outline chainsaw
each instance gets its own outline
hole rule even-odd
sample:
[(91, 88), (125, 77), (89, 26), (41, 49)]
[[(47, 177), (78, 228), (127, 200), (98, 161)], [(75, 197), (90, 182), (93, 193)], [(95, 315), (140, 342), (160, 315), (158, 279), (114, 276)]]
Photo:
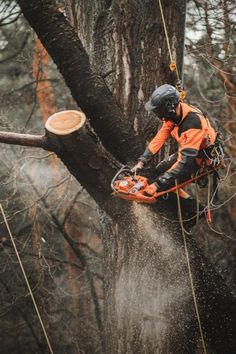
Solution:
[(217, 170), (220, 166), (208, 169), (193, 177), (183, 182), (163, 191), (156, 191), (153, 195), (149, 195), (146, 191), (147, 187), (149, 186), (149, 182), (147, 178), (141, 175), (137, 175), (133, 172), (127, 166), (123, 166), (117, 173), (114, 177), (111, 182), (111, 187), (113, 191), (113, 195), (122, 199), (127, 200), (134, 201), (142, 203), (152, 204), (156, 202), (159, 197), (163, 197), (163, 199), (168, 199), (168, 194), (172, 192), (177, 193), (185, 199), (186, 193), (182, 188), (191, 183), (197, 182), (201, 179), (211, 174)]
[(149, 184), (147, 178), (143, 176), (134, 174), (130, 169), (125, 166), (123, 166), (117, 173), (114, 177), (111, 182), (111, 187), (113, 191), (113, 195), (122, 199), (140, 202), (151, 204), (156, 202), (156, 193), (151, 196), (145, 192), (146, 188)]
[(111, 187), (113, 191), (113, 195), (122, 199), (143, 203), (152, 204), (156, 202), (158, 198), (162, 196), (164, 200), (167, 199), (170, 192), (175, 192), (178, 188), (180, 196), (187, 194), (180, 188), (191, 182), (187, 181), (177, 186), (168, 189), (163, 191), (156, 192), (152, 195), (150, 195), (145, 191), (149, 185), (148, 179), (143, 176), (134, 174), (130, 169), (125, 166), (123, 166), (117, 173), (112, 180)]

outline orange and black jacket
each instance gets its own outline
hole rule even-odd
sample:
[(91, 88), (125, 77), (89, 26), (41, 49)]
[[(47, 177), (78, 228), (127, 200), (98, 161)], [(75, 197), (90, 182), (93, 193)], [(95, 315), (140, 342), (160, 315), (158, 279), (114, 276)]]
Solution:
[(168, 121), (163, 120), (163, 125), (156, 135), (149, 144), (143, 155), (138, 159), (141, 161), (146, 162), (162, 148), (167, 139), (171, 136), (178, 142), (178, 156), (177, 160), (167, 172), (172, 178), (183, 177), (188, 171), (189, 173), (201, 151), (214, 144), (216, 139), (216, 133), (210, 124), (207, 118), (203, 115), (201, 111), (194, 107), (181, 102), (181, 120), (178, 124)]

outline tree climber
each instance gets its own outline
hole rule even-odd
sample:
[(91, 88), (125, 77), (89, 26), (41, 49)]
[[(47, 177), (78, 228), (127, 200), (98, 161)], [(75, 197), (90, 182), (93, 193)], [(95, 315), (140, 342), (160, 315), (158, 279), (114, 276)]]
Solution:
[(203, 159), (209, 162), (211, 158), (211, 152), (215, 145), (217, 139), (217, 135), (215, 131), (211, 126), (208, 120), (199, 109), (181, 102), (178, 90), (174, 87), (168, 84), (164, 84), (156, 89), (151, 95), (149, 100), (145, 105), (145, 109), (156, 114), (158, 118), (162, 120), (163, 123), (161, 128), (156, 135), (151, 141), (141, 157), (138, 159), (138, 163), (131, 169), (135, 172), (144, 167), (147, 162), (160, 150), (168, 138), (171, 136), (178, 142), (178, 151), (170, 156), (167, 160), (163, 160), (156, 168), (157, 177), (152, 184), (149, 185), (146, 192), (152, 196), (157, 190), (160, 191), (168, 189), (175, 185), (175, 180), (181, 183), (191, 178), (191, 175), (197, 173), (201, 164)]

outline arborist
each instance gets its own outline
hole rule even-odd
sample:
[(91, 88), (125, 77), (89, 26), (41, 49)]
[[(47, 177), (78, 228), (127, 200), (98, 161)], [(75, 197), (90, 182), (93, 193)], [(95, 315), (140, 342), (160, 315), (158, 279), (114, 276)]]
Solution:
[(206, 163), (210, 164), (212, 160), (211, 152), (215, 146), (217, 139), (217, 134), (211, 125), (209, 121), (200, 110), (193, 106), (181, 102), (179, 92), (175, 87), (168, 84), (164, 84), (156, 89), (154, 91), (145, 105), (145, 109), (149, 112), (153, 112), (162, 122), (162, 126), (155, 136), (151, 141), (133, 169), (134, 173), (143, 168), (162, 147), (171, 135), (178, 143), (178, 152), (171, 155), (168, 159), (161, 162), (156, 169), (157, 177), (152, 184), (149, 185), (146, 191), (149, 195), (153, 195), (157, 190), (159, 191), (168, 189), (175, 185), (176, 180), (181, 183), (191, 178), (191, 174), (196, 174), (202, 164), (204, 159)]

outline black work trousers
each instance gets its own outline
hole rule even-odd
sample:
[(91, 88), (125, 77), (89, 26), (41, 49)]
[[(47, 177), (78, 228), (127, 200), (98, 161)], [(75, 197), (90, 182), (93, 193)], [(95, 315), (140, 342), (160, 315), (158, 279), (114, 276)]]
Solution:
[[(186, 199), (180, 197), (181, 209), (182, 209), (183, 217), (185, 221), (188, 220), (187, 224), (185, 225), (191, 226), (195, 225), (196, 221), (197, 211), (197, 203), (195, 199), (191, 197)], [(175, 162), (176, 162), (178, 157), (178, 153), (176, 152), (168, 157), (167, 159), (160, 162), (157, 166), (155, 171), (158, 177), (164, 173), (171, 168)], [(194, 165), (190, 167), (188, 173), (187, 173), (182, 177), (178, 178), (178, 183), (182, 183), (187, 180), (190, 179), (192, 174), (197, 172), (198, 168), (197, 164), (195, 163)], [(200, 212), (199, 217), (205, 216), (203, 212), (205, 207), (200, 203), (199, 207)], [(175, 205), (176, 202), (176, 209), (177, 207), (177, 202), (175, 194), (172, 194), (172, 200)]]

